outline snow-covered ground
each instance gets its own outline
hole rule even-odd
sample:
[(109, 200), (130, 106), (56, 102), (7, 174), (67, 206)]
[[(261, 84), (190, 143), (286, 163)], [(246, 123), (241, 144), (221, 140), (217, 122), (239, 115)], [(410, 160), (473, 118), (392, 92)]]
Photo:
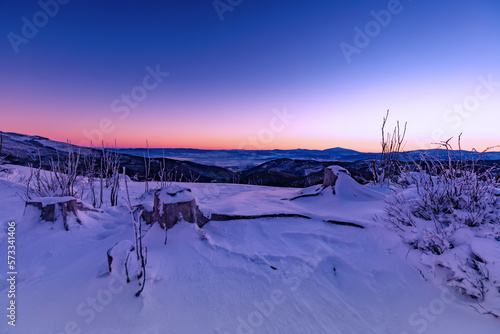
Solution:
[[(289, 199), (317, 189), (280, 188), (227, 184), (178, 184), (190, 188), (201, 210), (206, 213), (249, 215), (292, 213), (311, 218), (268, 218), (210, 222), (200, 229), (194, 224), (181, 222), (168, 231), (168, 244), (164, 244), (164, 231), (156, 224), (147, 231), (144, 242), (148, 249), (147, 282), (141, 297), (135, 297), (138, 287), (136, 280), (128, 284), (116, 273), (108, 274), (107, 250), (122, 240), (134, 240), (131, 216), (124, 204), (124, 185), (120, 190), (118, 207), (103, 206), (104, 211), (81, 213), (82, 225), (73, 224), (68, 232), (61, 225), (43, 222), (29, 212), (24, 215), (23, 185), (19, 182), (27, 172), (27, 168), (10, 166), (11, 172), (0, 174), (0, 247), (4, 260), (0, 267), (0, 301), (4, 314), (0, 319), (0, 333), (145, 333), (246, 333), (363, 333), (500, 333), (500, 320), (477, 313), (469, 301), (424, 279), (408, 255), (408, 248), (394, 232), (372, 217), (383, 214), (385, 192), (381, 188), (361, 186), (344, 178), (335, 194), (326, 190), (319, 195)], [(16, 245), (16, 327), (8, 325), (9, 282), (7, 272), (8, 224), (11, 220), (17, 222)], [(144, 183), (129, 182), (132, 201), (137, 204), (144, 191)], [(366, 228), (330, 224), (327, 219), (355, 223)]]

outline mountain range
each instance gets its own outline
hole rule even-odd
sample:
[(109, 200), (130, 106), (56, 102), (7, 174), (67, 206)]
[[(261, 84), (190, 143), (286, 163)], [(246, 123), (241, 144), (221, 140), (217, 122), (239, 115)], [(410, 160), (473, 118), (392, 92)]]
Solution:
[[(304, 187), (321, 182), (324, 167), (334, 164), (340, 165), (351, 171), (353, 177), (362, 182), (370, 177), (367, 160), (378, 157), (380, 153), (368, 153), (338, 147), (324, 150), (312, 150), (304, 149), (282, 150), (207, 150), (184, 148), (147, 149), (143, 148), (119, 148), (121, 166), (126, 166), (126, 174), (140, 180), (145, 178), (145, 157), (149, 157), (151, 161), (150, 177), (156, 177), (160, 169), (160, 162), (164, 164), (171, 173), (172, 181), (224, 182), (279, 186)], [(82, 155), (93, 155), (99, 160), (102, 155), (103, 149), (82, 147), (52, 140), (42, 137), (7, 132), (2, 134), (2, 145), (0, 145), (0, 155), (5, 163), (37, 167), (41, 164), (43, 168), (49, 168), (51, 161), (64, 161), (69, 149)], [(401, 155), (402, 159), (420, 160), (423, 155), (443, 159), (447, 159), (449, 153), (457, 159), (460, 153), (454, 151), (448, 152), (442, 149), (407, 151)], [(481, 159), (490, 164), (500, 161), (500, 152), (482, 152), (462, 151), (462, 159)], [(115, 150), (109, 147), (104, 150)]]

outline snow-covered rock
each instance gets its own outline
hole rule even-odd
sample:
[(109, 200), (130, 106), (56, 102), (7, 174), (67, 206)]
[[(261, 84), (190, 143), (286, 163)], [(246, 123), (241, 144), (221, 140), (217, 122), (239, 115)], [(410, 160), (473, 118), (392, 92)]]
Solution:
[(340, 173), (344, 173), (348, 175), (350, 175), (346, 168), (334, 165), (326, 168), (325, 167), (324, 174), (323, 185), (325, 188), (328, 187), (335, 187), (335, 185)]

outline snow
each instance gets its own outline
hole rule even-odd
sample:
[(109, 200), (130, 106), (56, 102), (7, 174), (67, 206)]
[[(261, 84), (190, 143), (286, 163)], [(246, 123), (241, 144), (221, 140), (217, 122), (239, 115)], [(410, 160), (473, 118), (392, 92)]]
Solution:
[(64, 197), (34, 197), (28, 201), (33, 202), (38, 202), (42, 204), (42, 208), (48, 205), (66, 202), (68, 201), (75, 200), (75, 197), (66, 196)]
[[(17, 320), (15, 328), (8, 325), (4, 314), (0, 326), (0, 333), (150, 333), (201, 333), (205, 334), (248, 333), (364, 333), (477, 333), (492, 334), (500, 331), (500, 320), (476, 312), (469, 301), (423, 277), (417, 268), (416, 257), (393, 231), (374, 219), (375, 215), (383, 214), (385, 189), (352, 183), (349, 175), (339, 177), (335, 196), (330, 189), (323, 189), (318, 195), (289, 200), (302, 192), (314, 193), (318, 186), (308, 189), (282, 188), (229, 184), (174, 183), (168, 192), (195, 198), (202, 210), (222, 214), (254, 215), (288, 213), (302, 214), (311, 218), (267, 218), (230, 221), (211, 221), (201, 229), (194, 224), (181, 222), (168, 231), (168, 243), (164, 245), (165, 233), (156, 223), (147, 232), (143, 241), (148, 250), (147, 279), (144, 291), (140, 297), (135, 297), (138, 287), (137, 281), (126, 284), (119, 269), (108, 275), (107, 250), (118, 244), (115, 253), (120, 260), (134, 239), (131, 217), (122, 199), (118, 207), (103, 206), (103, 212), (87, 212), (81, 215), (82, 227), (67, 231), (39, 221), (33, 216), (24, 216), (23, 186), (15, 175), (24, 174), (24, 168), (9, 166), (14, 172), (0, 175), (0, 221), (2, 231), (6, 230), (8, 221), (18, 221), (16, 239), (18, 271), (16, 290)], [(487, 261), (499, 262), (498, 245), (492, 242), (488, 247), (477, 246), (473, 240), (470, 246)], [(151, 194), (143, 195), (144, 183), (128, 182), (133, 204), (147, 200)], [(6, 263), (0, 272), (0, 305), (7, 305)], [(364, 229), (328, 224), (329, 219), (359, 223)], [(0, 235), (0, 249), (7, 251), (7, 235)], [(123, 184), (118, 198), (125, 197)]]
[(335, 189), (337, 194), (339, 198), (344, 199), (351, 198), (349, 199), (360, 201), (381, 200), (385, 198), (385, 194), (373, 188), (364, 187), (354, 180), (349, 174), (347, 170), (341, 167), (337, 166), (331, 166), (327, 167), (334, 172), (338, 177), (336, 181)]
[(176, 184), (173, 184), (159, 190), (156, 193), (160, 202), (164, 204), (183, 203), (192, 201), (194, 198), (192, 194), (190, 189), (181, 186)]
[(336, 165), (331, 165), (333, 166), (326, 167), (330, 170), (336, 175), (339, 175), (341, 173), (349, 174), (348, 170), (340, 166)]

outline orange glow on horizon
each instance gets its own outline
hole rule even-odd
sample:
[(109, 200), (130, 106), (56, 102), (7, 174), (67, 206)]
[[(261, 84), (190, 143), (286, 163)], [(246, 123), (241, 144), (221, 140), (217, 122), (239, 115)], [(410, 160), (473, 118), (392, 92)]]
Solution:
[[(272, 143), (258, 147), (246, 146), (241, 149), (248, 150), (271, 150), (275, 149), (282, 150), (304, 149), (315, 150), (323, 150), (338, 147), (368, 153), (380, 153), (380, 145), (379, 141), (356, 140), (340, 140), (340, 139), (329, 141), (291, 139), (293, 140), (277, 140)], [(227, 150), (240, 149), (238, 146), (242, 142), (222, 140), (214, 137), (202, 140), (195, 138), (185, 138), (176, 140), (175, 143), (160, 136), (149, 137), (148, 140), (149, 147), (153, 149), (163, 148), (167, 149), (172, 148), (188, 148), (204, 150)], [(55, 141), (64, 142), (68, 140), (75, 145), (87, 147), (90, 146), (90, 142), (86, 140), (81, 136), (70, 138), (64, 135), (51, 135), (52, 128), (24, 134), (41, 136)], [(492, 147), (491, 151), (500, 151), (500, 147), (490, 141), (483, 139), (468, 143), (462, 143), (462, 149), (470, 151), (474, 149), (480, 152)], [(146, 139), (128, 138), (123, 138), (117, 137), (117, 148), (146, 148)], [(403, 151), (409, 151), (421, 149), (437, 148), (437, 145), (430, 145), (426, 147), (420, 147), (412, 141), (407, 141)], [(105, 146), (114, 146), (114, 140), (104, 140)], [(6, 132), (24, 133), (11, 129), (1, 129)], [(452, 142), (455, 149), (458, 149), (456, 143)], [(93, 147), (100, 147), (101, 144), (97, 145), (94, 143)], [(138, 133), (135, 137), (141, 137)]]

